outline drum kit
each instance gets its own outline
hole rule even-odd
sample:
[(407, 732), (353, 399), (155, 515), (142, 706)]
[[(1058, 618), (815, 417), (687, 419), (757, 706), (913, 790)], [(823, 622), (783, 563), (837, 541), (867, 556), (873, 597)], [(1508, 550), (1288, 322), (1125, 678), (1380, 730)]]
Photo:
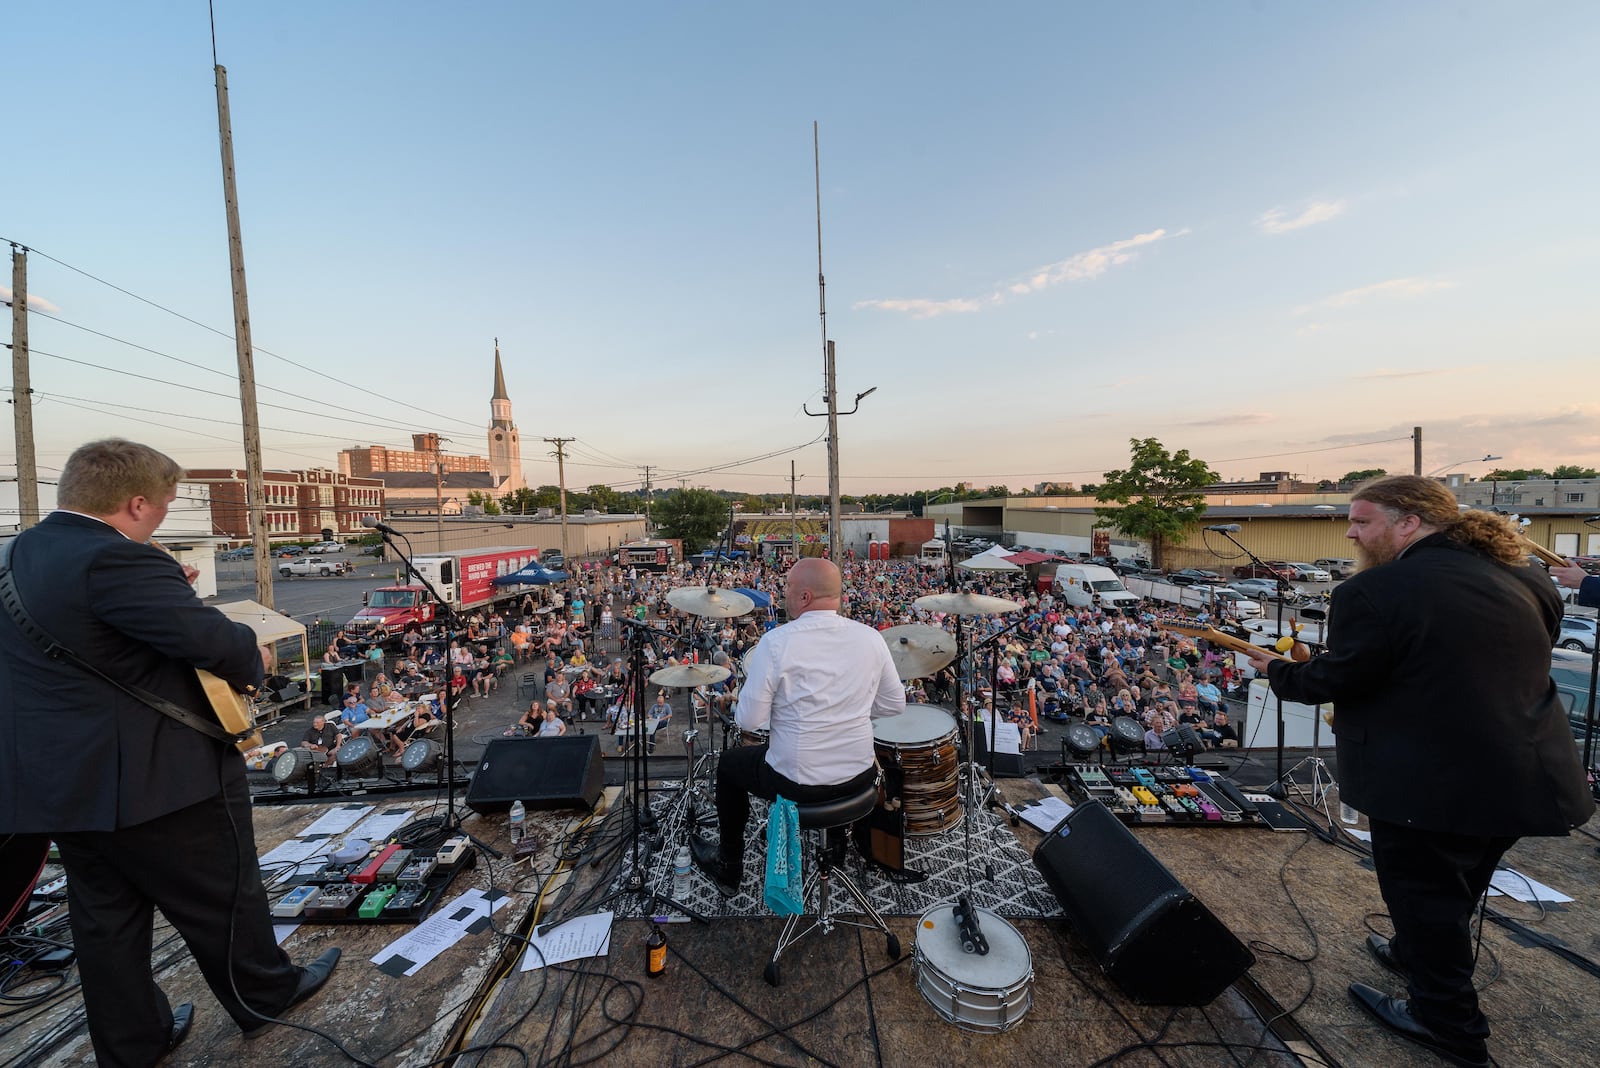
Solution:
[[(998, 914), (971, 906), (972, 870), (971, 822), (966, 815), (978, 805), (978, 783), (984, 771), (973, 761), (972, 719), (931, 705), (910, 704), (901, 715), (873, 720), (874, 749), (880, 765), (901, 772), (900, 805), (906, 837), (935, 836), (965, 823), (968, 890), (955, 905), (938, 905), (919, 919), (913, 962), (918, 988), (940, 1016), (964, 1030), (998, 1034), (1016, 1025), (1031, 1007), (1032, 961), (1027, 944), (1015, 927)], [(969, 593), (942, 593), (917, 598), (916, 608), (957, 618), (956, 634), (925, 624), (902, 625), (881, 631), (899, 678), (906, 681), (931, 676), (957, 661), (965, 669), (963, 618), (1016, 612), (1022, 605), (1007, 599)], [(707, 587), (682, 587), (667, 593), (667, 603), (690, 615), (715, 619), (738, 617), (754, 610), (751, 599), (734, 591)], [(733, 674), (725, 665), (688, 663), (667, 665), (649, 675), (650, 684), (665, 688), (690, 688), (721, 683)], [(765, 744), (767, 731), (729, 731), (728, 743)], [(685, 797), (693, 796), (697, 778), (690, 734), (686, 734), (691, 766)], [(957, 744), (964, 727), (968, 764), (960, 763)], [(709, 768), (701, 783), (711, 780)]]

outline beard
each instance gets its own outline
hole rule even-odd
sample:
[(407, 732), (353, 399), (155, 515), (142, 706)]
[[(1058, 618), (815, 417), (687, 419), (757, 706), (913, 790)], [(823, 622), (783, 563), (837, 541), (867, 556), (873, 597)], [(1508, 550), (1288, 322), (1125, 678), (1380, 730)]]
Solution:
[(1355, 547), (1357, 553), (1358, 571), (1367, 571), (1393, 561), (1399, 553), (1392, 545), (1380, 545), (1368, 546), (1358, 542)]

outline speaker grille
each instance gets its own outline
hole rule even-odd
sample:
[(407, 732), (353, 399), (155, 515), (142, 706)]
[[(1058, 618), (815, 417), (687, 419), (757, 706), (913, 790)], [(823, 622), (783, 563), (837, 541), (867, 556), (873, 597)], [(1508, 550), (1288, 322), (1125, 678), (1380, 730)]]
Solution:
[(466, 801), (475, 811), (487, 814), (507, 811), (514, 800), (522, 800), (527, 808), (591, 808), (598, 800), (605, 781), (598, 735), (581, 735), (572, 737), (495, 739), (488, 744), (475, 772)]

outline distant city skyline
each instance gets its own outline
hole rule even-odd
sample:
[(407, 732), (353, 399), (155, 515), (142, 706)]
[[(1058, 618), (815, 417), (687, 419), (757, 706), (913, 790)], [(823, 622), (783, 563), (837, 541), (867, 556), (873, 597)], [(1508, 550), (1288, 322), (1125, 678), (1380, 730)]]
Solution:
[[(1600, 239), (1592, 209), (1594, 77), (1600, 10), (1585, 3), (1346, 5), (969, 5), (770, 7), (624, 4), (600, 10), (488, 2), (443, 20), (435, 6), (404, 2), (290, 10), (218, 1), (217, 56), (227, 66), (266, 464), (336, 468), (339, 450), (435, 432), (483, 454), (497, 336), (530, 487), (557, 482), (543, 437), (568, 437), (567, 485), (678, 485), (785, 493), (793, 459), (806, 496), (826, 490), (822, 386), (812, 120), (820, 122), (822, 269), (842, 402), (877, 387), (839, 426), (844, 493), (1098, 480), (1128, 462), (1128, 438), (1155, 437), (1237, 480), (1284, 469), (1312, 481), (1368, 467), (1411, 470), (1411, 426), (1424, 427), (1423, 471), (1600, 464), (1600, 400), (1594, 393)], [(0, 174), (0, 238), (29, 245), (30, 335), (40, 478), (50, 481), (73, 446), (112, 433), (150, 442), (192, 468), (242, 465), (209, 30), (204, 9), (63, 0), (8, 15), (8, 70), (30, 103), (7, 117), (13, 160)], [(13, 438), (0, 442), (0, 478), (15, 477)], [(15, 516), (14, 484), (2, 483), (0, 522)]]

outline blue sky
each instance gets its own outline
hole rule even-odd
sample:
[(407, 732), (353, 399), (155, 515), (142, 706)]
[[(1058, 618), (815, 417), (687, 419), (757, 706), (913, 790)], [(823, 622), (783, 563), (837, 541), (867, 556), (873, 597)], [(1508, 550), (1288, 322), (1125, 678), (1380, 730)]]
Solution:
[[(228, 72), (266, 456), (270, 466), (332, 465), (345, 444), (408, 444), (411, 432), (438, 429), (459, 453), (482, 453), (497, 335), (532, 483), (556, 480), (540, 437), (576, 437), (569, 482), (632, 486), (649, 463), (659, 483), (784, 491), (793, 458), (809, 493), (826, 487), (824, 445), (753, 461), (819, 437), (822, 401), (811, 121), (820, 122), (823, 267), (842, 398), (878, 387), (840, 427), (845, 492), (1095, 478), (1126, 461), (1128, 438), (1154, 436), (1237, 478), (1282, 469), (1317, 478), (1365, 467), (1410, 468), (1410, 427), (1423, 425), (1426, 471), (1492, 452), (1508, 466), (1600, 465), (1595, 137), (1600, 9), (1589, 3), (1209, 4), (520, 4), (257, 5), (217, 0), (218, 55)], [(51, 316), (30, 320), (39, 458), (45, 478), (80, 441), (112, 432), (148, 441), (192, 467), (241, 464), (232, 342), (67, 270), (48, 255), (225, 332), (232, 323), (206, 5), (60, 2), (10, 11), (6, 21), (9, 162), (0, 171), (0, 236), (32, 246), (29, 289)], [(86, 328), (200, 365), (205, 371), (79, 329)], [(157, 383), (63, 361), (63, 356), (161, 380)]]

